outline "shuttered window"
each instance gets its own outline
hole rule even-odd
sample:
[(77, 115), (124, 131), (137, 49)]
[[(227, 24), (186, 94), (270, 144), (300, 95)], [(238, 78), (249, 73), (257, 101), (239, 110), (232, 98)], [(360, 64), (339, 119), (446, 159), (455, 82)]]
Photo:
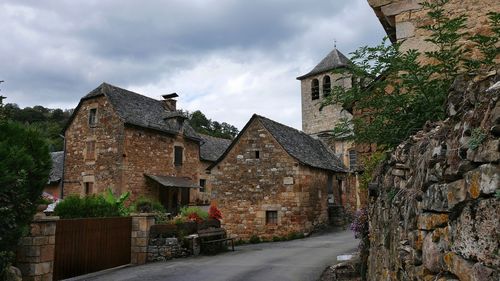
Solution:
[(95, 148), (96, 144), (95, 140), (89, 140), (91, 141), (87, 141), (86, 154), (86, 160), (95, 160)]
[(355, 150), (350, 150), (349, 153), (349, 166), (351, 170), (355, 170), (357, 167), (357, 154)]

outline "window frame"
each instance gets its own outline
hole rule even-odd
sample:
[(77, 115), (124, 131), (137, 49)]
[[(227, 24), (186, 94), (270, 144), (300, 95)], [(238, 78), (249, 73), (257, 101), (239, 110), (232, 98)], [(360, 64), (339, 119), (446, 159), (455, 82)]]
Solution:
[(97, 108), (95, 107), (89, 109), (88, 121), (88, 125), (91, 127), (96, 126), (97, 124)]
[(93, 194), (94, 184), (94, 182), (84, 182), (84, 189), (83, 191), (85, 196), (87, 196)]
[(265, 219), (266, 217), (266, 225), (278, 225), (278, 220), (279, 216), (278, 215), (278, 211), (276, 210), (266, 210)]
[(205, 192), (206, 190), (206, 179), (199, 179), (199, 183), (200, 187), (201, 187), (199, 191), (201, 192)]
[[(325, 75), (322, 80), (323, 94), (325, 97), (330, 95), (331, 93), (332, 88), (331, 85), (331, 79), (329, 75)], [(328, 80), (328, 82), (325, 81)]]
[(87, 161), (92, 160), (90, 161), (95, 161), (96, 159), (96, 141), (94, 140), (87, 140), (86, 147), (86, 153), (85, 158)]
[(311, 82), (311, 100), (316, 100), (320, 98), (319, 80), (316, 78), (314, 78)]
[(184, 147), (182, 147), (184, 146), (174, 145), (174, 166), (176, 166), (178, 167), (183, 165), (183, 163)]
[(353, 149), (354, 150), (349, 150), (348, 154), (349, 156), (349, 167), (351, 170), (355, 170), (357, 167), (357, 151)]

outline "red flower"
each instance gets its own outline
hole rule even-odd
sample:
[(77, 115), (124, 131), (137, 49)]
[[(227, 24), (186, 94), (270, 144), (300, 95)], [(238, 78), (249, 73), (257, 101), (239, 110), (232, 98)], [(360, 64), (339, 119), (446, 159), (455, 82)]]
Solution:
[(198, 214), (193, 212), (194, 213), (190, 213), (187, 218), (189, 221), (193, 221), (199, 223), (203, 222), (203, 220)]
[(209, 209), (208, 213), (210, 218), (218, 220), (221, 220), (222, 218), (222, 214), (220, 210), (213, 204), (212, 204)]

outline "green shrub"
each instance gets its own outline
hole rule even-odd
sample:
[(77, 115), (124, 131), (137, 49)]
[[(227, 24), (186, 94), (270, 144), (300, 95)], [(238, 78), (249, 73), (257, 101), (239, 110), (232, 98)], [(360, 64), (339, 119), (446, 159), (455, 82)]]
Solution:
[(181, 217), (188, 218), (191, 214), (195, 214), (202, 219), (205, 220), (208, 218), (208, 212), (205, 211), (198, 207), (194, 206), (185, 206), (180, 209), (180, 213)]
[(155, 218), (155, 223), (160, 224), (166, 223), (169, 221), (169, 217), (167, 214), (166, 210), (162, 204), (156, 200), (151, 198), (141, 196), (135, 200), (132, 204), (130, 208), (131, 212), (140, 213), (153, 213)]
[(166, 210), (162, 204), (156, 200), (155, 200), (151, 198), (141, 196), (135, 200), (131, 207), (131, 208), (133, 212), (146, 213), (166, 213)]
[(273, 236), (272, 240), (273, 242), (277, 242), (281, 241), (281, 237), (277, 236)]
[(256, 244), (260, 243), (261, 241), (260, 237), (256, 235), (252, 235), (250, 239), (249, 238), (249, 243)]
[(98, 194), (100, 195), (96, 195), (81, 197), (74, 195), (68, 196), (57, 205), (54, 211), (54, 214), (64, 219), (77, 218), (104, 217), (114, 217), (121, 216), (120, 208), (117, 205), (109, 203), (104, 197), (105, 196)]
[(0, 120), (0, 280), (4, 279), (5, 269), (13, 258), (13, 254), (19, 239), (27, 228), (35, 213), (37, 204), (47, 180), (51, 166), (51, 161), (47, 144), (39, 132), (32, 128), (29, 128), (17, 123)]
[(125, 201), (129, 198), (130, 194), (129, 190), (128, 192), (123, 193), (119, 196), (115, 196), (112, 191), (111, 188), (108, 188), (104, 196), (105, 200), (109, 203), (113, 205), (116, 205), (119, 210), (121, 215), (124, 216), (128, 216), (130, 213), (130, 209), (125, 206)]
[[(360, 48), (352, 54), (350, 67), (334, 70), (351, 77), (353, 82), (350, 88), (336, 86), (332, 88), (332, 94), (324, 98), (322, 106), (338, 103), (351, 110), (359, 110), (360, 114), (356, 114), (351, 120), (345, 119), (331, 133), (337, 137), (346, 136), (358, 143), (370, 143), (377, 144), (377, 149), (392, 149), (411, 135), (422, 129), (427, 121), (443, 120), (446, 116), (446, 98), (451, 85), (458, 75), (479, 68), (487, 68), (492, 66), (498, 53), (498, 44), (500, 36), (500, 13), (488, 13), (489, 23), (483, 26), (492, 31), (488, 36), (471, 36), (463, 30), (467, 22), (465, 15), (450, 18), (444, 7), (450, 0), (423, 1), (422, 6), (428, 10), (429, 24), (419, 27), (429, 33), (425, 40), (436, 47), (435, 50), (422, 52), (413, 49), (407, 50), (401, 47), (401, 43), (389, 44), (386, 40), (377, 46)], [(479, 53), (480, 60), (471, 60), (467, 58), (469, 53)], [(464, 44), (461, 40), (468, 40), (474, 44)], [(432, 63), (423, 63), (423, 61), (432, 61)]]

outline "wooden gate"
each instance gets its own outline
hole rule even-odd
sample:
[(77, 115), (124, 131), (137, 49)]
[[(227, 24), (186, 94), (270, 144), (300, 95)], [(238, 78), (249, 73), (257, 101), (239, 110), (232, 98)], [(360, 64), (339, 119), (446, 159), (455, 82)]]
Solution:
[(130, 263), (131, 251), (131, 217), (119, 217), (117, 218), (103, 218), (69, 219), (61, 220), (57, 221), (56, 230), (55, 243), (54, 280), (59, 280), (89, 273), (126, 264)]

